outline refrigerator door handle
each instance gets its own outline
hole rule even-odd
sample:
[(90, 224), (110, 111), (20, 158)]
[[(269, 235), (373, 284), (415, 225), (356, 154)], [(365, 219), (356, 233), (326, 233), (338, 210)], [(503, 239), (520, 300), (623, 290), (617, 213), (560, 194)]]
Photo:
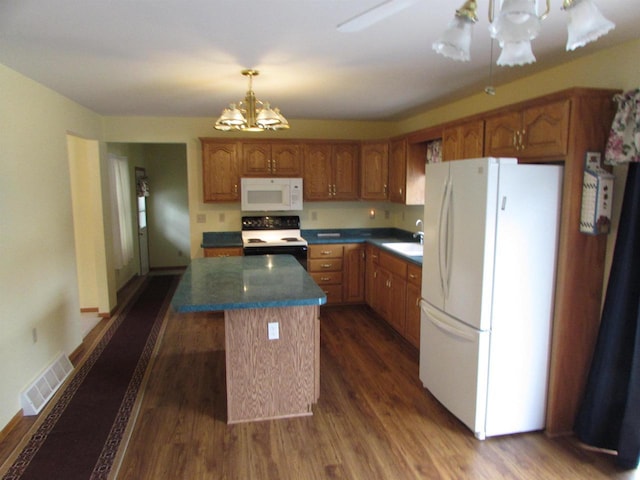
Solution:
[(436, 312), (431, 309), (425, 300), (421, 300), (420, 303), (421, 309), (425, 314), (426, 318), (436, 327), (444, 332), (466, 341), (473, 342), (476, 340), (475, 332), (471, 332), (456, 327), (450, 323), (440, 319)]
[(444, 224), (448, 216), (448, 199), (450, 184), (449, 180), (447, 178), (441, 199), (438, 226), (438, 251), (439, 273), (441, 288), (445, 298), (448, 296), (448, 285), (446, 285), (447, 258), (447, 238), (448, 224)]
[(452, 229), (451, 217), (452, 213), (451, 205), (452, 199), (452, 181), (450, 176), (447, 181), (442, 201), (441, 208), (439, 232), (439, 266), (442, 289), (445, 300), (449, 294), (450, 270), (450, 257)]

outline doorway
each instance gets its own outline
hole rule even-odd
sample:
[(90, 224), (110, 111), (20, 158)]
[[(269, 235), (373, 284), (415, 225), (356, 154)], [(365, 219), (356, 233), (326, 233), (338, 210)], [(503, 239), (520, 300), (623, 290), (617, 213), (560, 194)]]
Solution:
[(137, 217), (138, 233), (139, 255), (139, 276), (146, 276), (149, 272), (149, 249), (148, 238), (147, 215), (147, 197), (149, 194), (148, 181), (146, 169), (139, 167), (135, 167), (135, 173), (137, 200)]

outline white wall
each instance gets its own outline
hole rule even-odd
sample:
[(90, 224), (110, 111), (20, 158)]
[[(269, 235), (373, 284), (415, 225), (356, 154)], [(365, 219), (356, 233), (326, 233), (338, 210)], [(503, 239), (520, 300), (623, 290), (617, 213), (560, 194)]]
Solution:
[[(4, 426), (20, 409), (19, 394), (38, 373), (60, 352), (71, 353), (81, 342), (80, 310), (71, 202), (69, 165), (67, 147), (67, 131), (88, 139), (99, 139), (101, 134), (101, 118), (95, 114), (0, 64), (0, 174), (0, 427)], [(34, 329), (38, 337), (35, 343), (33, 336)]]

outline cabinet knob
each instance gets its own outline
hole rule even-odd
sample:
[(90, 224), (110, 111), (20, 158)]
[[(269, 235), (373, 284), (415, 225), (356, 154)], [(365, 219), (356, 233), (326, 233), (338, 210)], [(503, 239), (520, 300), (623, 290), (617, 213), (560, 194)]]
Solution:
[(323, 264), (322, 263), (321, 268), (331, 268), (332, 266), (332, 264)]

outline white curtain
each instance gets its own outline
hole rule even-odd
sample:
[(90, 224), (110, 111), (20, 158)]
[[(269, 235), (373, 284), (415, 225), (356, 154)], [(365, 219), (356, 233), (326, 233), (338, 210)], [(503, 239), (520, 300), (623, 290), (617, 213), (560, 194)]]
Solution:
[(131, 189), (128, 160), (126, 157), (121, 157), (114, 155), (110, 155), (110, 176), (112, 207), (112, 225), (115, 269), (120, 269), (129, 263), (133, 258), (132, 212), (131, 199)]

